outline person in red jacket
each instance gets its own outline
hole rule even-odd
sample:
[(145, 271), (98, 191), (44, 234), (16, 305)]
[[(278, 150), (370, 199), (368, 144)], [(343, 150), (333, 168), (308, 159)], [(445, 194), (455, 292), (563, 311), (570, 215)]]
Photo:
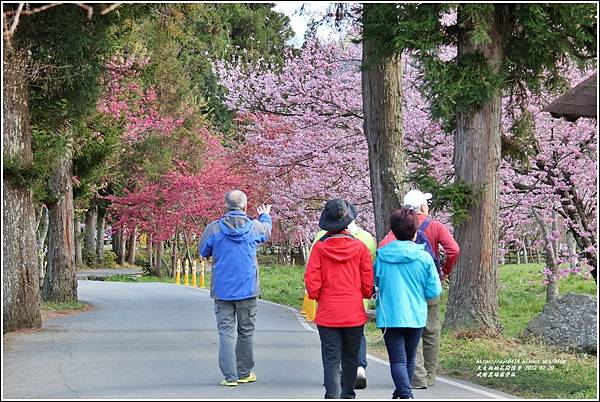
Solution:
[(371, 298), (374, 282), (371, 253), (363, 242), (353, 236), (346, 227), (357, 217), (356, 207), (342, 199), (334, 199), (327, 202), (321, 214), (319, 226), (328, 232), (315, 243), (310, 254), (304, 277), (308, 297), (318, 301), (317, 311), (314, 321), (317, 325), (321, 341), (321, 348), (326, 392), (325, 399), (353, 399), (356, 395), (354, 389), (357, 376), (358, 356), (364, 325), (368, 319), (363, 302), (363, 298)]
[[(404, 196), (404, 206), (412, 209), (418, 212), (418, 222), (420, 230), (426, 224), (424, 234), (428, 241), (435, 256), (434, 260), (439, 261), (439, 245), (443, 248), (446, 256), (444, 264), (441, 268), (440, 279), (442, 283), (446, 281), (457, 261), (460, 250), (458, 245), (445, 225), (428, 217), (429, 211), (428, 201), (433, 197), (430, 193), (423, 193), (418, 190), (411, 190)], [(441, 337), (441, 321), (439, 311), (439, 297), (428, 301), (428, 308), (427, 323), (417, 350), (416, 367), (412, 382), (412, 387), (418, 389), (425, 389), (435, 384)], [(392, 241), (397, 240), (391, 230), (378, 246), (380, 248)]]

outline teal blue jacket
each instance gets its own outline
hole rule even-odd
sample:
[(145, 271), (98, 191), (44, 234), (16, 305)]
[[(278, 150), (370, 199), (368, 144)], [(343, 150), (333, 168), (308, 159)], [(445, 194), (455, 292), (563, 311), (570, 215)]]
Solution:
[(376, 301), (376, 327), (381, 328), (390, 327), (413, 328), (422, 328), (426, 326), (427, 314), (427, 300), (435, 298), (442, 293), (441, 282), (431, 255), (424, 248), (424, 244), (417, 244), (411, 241), (401, 241), (395, 240), (377, 250), (377, 256), (374, 269), (375, 277), (375, 284), (379, 289)]

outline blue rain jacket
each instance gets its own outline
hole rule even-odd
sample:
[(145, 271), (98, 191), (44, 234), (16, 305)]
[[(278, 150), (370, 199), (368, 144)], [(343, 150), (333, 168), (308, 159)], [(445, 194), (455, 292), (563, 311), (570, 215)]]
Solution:
[(395, 240), (377, 250), (377, 256), (374, 269), (375, 277), (375, 285), (380, 289), (376, 301), (376, 324), (378, 328), (390, 327), (413, 328), (422, 328), (426, 326), (427, 316), (427, 300), (435, 298), (442, 293), (441, 283), (431, 255), (425, 251), (423, 244), (417, 244), (411, 241), (401, 241)]
[(213, 257), (213, 262), (211, 276), (211, 288), (210, 295), (213, 299), (231, 301), (248, 299), (260, 295), (260, 285), (256, 252), (258, 245), (268, 240), (271, 234), (272, 222), (271, 217), (263, 212), (257, 220), (250, 219), (243, 211), (229, 211), (221, 219), (214, 221), (207, 226), (199, 242), (199, 254), (204, 257)]

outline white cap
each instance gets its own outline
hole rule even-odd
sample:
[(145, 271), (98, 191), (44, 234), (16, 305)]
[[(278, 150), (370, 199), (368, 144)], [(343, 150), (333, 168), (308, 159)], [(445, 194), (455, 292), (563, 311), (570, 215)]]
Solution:
[(418, 210), (423, 204), (427, 204), (427, 201), (432, 198), (432, 193), (423, 193), (418, 190), (410, 190), (404, 197), (404, 206), (407, 207)]

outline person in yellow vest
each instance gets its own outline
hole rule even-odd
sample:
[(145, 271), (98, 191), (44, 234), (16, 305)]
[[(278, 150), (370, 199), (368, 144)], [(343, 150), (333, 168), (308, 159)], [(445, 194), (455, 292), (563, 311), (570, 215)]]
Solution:
[[(359, 227), (356, 223), (356, 221), (352, 221), (348, 226), (347, 229), (352, 235), (364, 243), (369, 250), (373, 261), (375, 261), (375, 257), (377, 246), (376, 240), (374, 238), (369, 232)], [(367, 387), (366, 378), (367, 357), (366, 348), (366, 338), (363, 333), (361, 341), (358, 360), (359, 365), (357, 371), (357, 377), (355, 389), (363, 389)], [(317, 233), (313, 242), (313, 245), (323, 236), (328, 232), (322, 230)], [(365, 308), (366, 310), (368, 300), (364, 299)]]

